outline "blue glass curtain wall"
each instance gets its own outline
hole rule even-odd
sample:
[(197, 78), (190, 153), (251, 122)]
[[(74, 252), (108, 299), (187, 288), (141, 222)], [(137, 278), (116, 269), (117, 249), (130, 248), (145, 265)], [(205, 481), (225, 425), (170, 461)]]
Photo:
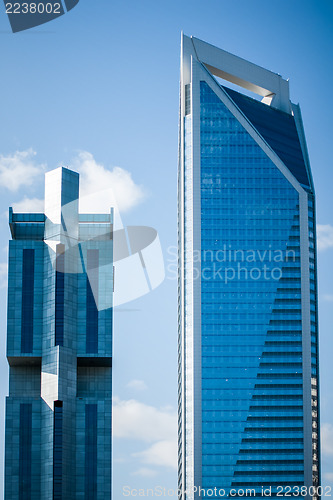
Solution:
[(201, 226), (202, 414), (202, 488), (255, 487), (259, 493), (261, 485), (301, 485), (304, 481), (302, 367), (302, 340), (299, 206), (297, 192), (205, 82), (201, 82), (200, 101), (201, 105), (200, 132), (201, 158)]

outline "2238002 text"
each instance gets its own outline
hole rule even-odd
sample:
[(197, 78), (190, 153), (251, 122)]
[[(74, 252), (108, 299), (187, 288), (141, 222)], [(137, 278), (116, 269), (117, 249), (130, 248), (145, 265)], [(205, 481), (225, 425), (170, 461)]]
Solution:
[(17, 3), (6, 3), (6, 14), (45, 14), (43, 13), (51, 14), (61, 14), (61, 3), (47, 3), (45, 4), (41, 2), (37, 3), (21, 3), (23, 4)]

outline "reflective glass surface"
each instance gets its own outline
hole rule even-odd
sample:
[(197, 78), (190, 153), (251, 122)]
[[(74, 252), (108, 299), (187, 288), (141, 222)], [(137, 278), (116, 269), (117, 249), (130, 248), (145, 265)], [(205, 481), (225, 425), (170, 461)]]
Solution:
[(303, 457), (302, 328), (299, 211), (299, 197), (297, 192), (205, 82), (201, 82), (200, 146), (201, 150), (201, 296), (202, 320), (202, 488), (253, 487), (302, 484), (304, 480)]
[(19, 440), (19, 500), (25, 500), (31, 497), (31, 464), (32, 442), (32, 405), (29, 403), (20, 404), (20, 417)]
[(63, 245), (58, 245), (59, 249), (57, 255), (56, 267), (55, 286), (55, 345), (63, 346), (64, 338), (64, 317), (65, 283), (65, 254), (63, 248), (62, 250)]
[(86, 404), (85, 407), (85, 500), (97, 500), (97, 404)]
[(62, 402), (56, 401), (54, 405), (54, 416), (53, 449), (53, 500), (62, 500), (62, 474), (63, 436), (63, 411)]
[[(98, 294), (99, 250), (91, 249), (87, 249), (87, 269), (86, 284), (87, 288), (86, 301), (86, 353), (98, 353)], [(95, 292), (95, 297), (93, 292), (93, 291)]]
[(293, 116), (281, 111), (275, 109), (259, 101), (228, 88), (224, 87), (225, 90), (266, 141), (281, 159), (298, 181), (305, 186), (309, 187), (310, 183), (303, 157), (301, 146), (298, 137), (295, 121)]
[(34, 255), (35, 253), (33, 249), (23, 249), (22, 278), (22, 312), (21, 335), (21, 353), (32, 353), (33, 347), (33, 333), (34, 311)]

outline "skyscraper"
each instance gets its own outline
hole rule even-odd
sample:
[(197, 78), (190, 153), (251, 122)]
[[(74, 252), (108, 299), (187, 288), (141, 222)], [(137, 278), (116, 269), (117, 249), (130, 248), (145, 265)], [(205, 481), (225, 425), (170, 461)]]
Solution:
[[(262, 488), (272, 488), (271, 496), (299, 488), (305, 498), (315, 498), (320, 479), (319, 459), (318, 338), (316, 274), (315, 205), (313, 185), (299, 106), (289, 100), (289, 82), (278, 75), (197, 39), (182, 36), (181, 59), (179, 177), (179, 487), (187, 492), (180, 497), (187, 500), (200, 498), (198, 489), (209, 490), (210, 498), (242, 495), (241, 490), (252, 489), (251, 496), (262, 497)], [(247, 90), (257, 94), (257, 98), (249, 97)]]
[(46, 173), (45, 194), (45, 213), (15, 213), (10, 208), (9, 221), (12, 238), (9, 249), (7, 357), (10, 369), (9, 394), (6, 404), (5, 487), (5, 500), (58, 500), (62, 499), (103, 500), (111, 497), (111, 363), (112, 357), (113, 223), (112, 208), (109, 214), (80, 214), (78, 209), (79, 195), (79, 175), (65, 167)]

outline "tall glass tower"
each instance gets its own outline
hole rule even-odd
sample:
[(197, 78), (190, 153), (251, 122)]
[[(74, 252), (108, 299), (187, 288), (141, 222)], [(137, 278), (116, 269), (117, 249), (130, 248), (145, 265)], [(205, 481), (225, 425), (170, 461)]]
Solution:
[[(271, 489), (271, 496), (300, 490), (304, 498), (315, 498), (320, 479), (319, 456), (318, 339), (316, 269), (315, 209), (314, 192), (300, 110), (289, 98), (289, 83), (280, 76), (197, 39), (182, 36), (181, 59), (179, 168), (179, 486), (182, 500), (202, 498), (201, 488), (212, 498), (245, 496), (240, 490), (249, 490), (247, 496), (262, 498), (264, 489)], [(259, 98), (248, 97), (248, 91), (254, 92)]]
[(108, 214), (80, 214), (78, 210), (79, 192), (79, 175), (66, 168), (59, 168), (46, 174), (45, 195), (45, 213), (14, 213), (10, 208), (9, 221), (12, 238), (9, 249), (7, 357), (10, 369), (9, 394), (6, 403), (5, 500), (103, 500), (111, 498), (111, 370), (112, 348), (113, 240), (113, 210)]

